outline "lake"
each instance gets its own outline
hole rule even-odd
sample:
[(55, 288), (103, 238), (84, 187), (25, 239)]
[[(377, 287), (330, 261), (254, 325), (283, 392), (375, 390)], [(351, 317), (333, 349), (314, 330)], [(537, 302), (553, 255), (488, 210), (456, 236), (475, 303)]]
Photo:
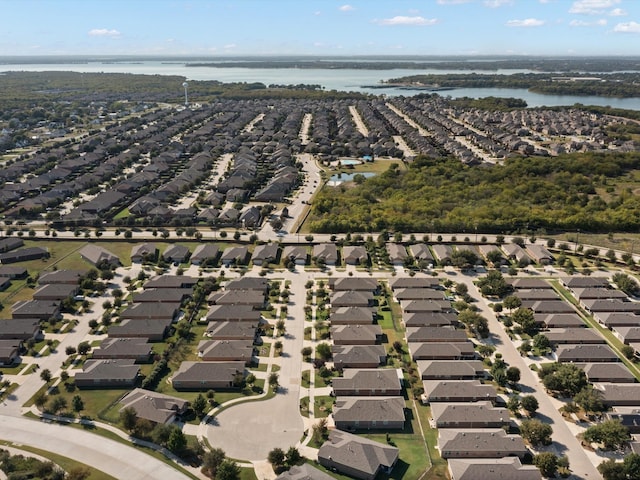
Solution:
[(341, 183), (353, 181), (353, 180), (356, 175), (360, 175), (366, 178), (374, 177), (376, 174), (372, 172), (356, 172), (354, 173), (339, 173), (332, 175), (329, 179), (327, 183), (328, 186), (337, 186), (341, 184)]
[[(377, 95), (398, 96), (411, 96), (426, 92), (422, 90), (410, 90), (394, 88), (363, 88), (364, 85), (376, 85), (382, 81), (405, 76), (423, 74), (476, 73), (492, 73), (503, 74), (528, 73), (528, 70), (500, 69), (491, 71), (430, 69), (402, 69), (380, 70), (344, 69), (250, 68), (230, 67), (188, 67), (184, 62), (166, 62), (155, 60), (136, 62), (108, 62), (25, 64), (0, 64), (0, 71), (70, 71), (92, 73), (125, 73), (155, 75), (174, 75), (184, 77), (188, 80), (217, 80), (223, 82), (260, 82), (266, 84), (319, 84), (327, 90), (352, 91)], [(520, 98), (527, 102), (528, 107), (557, 106), (569, 106), (577, 103), (635, 110), (640, 110), (640, 98), (617, 98), (590, 96), (562, 95), (546, 95), (530, 92), (525, 89), (493, 88), (461, 88), (438, 92), (441, 96), (479, 98), (491, 96)], [(176, 89), (182, 91), (181, 83)]]

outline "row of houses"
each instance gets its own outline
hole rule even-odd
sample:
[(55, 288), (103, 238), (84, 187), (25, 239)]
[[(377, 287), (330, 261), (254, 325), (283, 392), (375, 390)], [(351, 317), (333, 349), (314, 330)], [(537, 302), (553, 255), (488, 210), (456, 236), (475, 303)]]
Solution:
[(423, 385), (422, 403), (430, 404), (433, 426), (438, 429), (438, 445), (442, 458), (447, 459), (451, 478), (460, 479), (483, 478), (476, 476), (491, 474), (498, 471), (502, 478), (525, 479), (541, 479), (538, 468), (520, 463), (530, 452), (519, 435), (508, 434), (505, 430), (512, 423), (508, 411), (499, 404), (499, 398), (495, 387), (484, 383), (486, 373), (483, 363), (475, 352), (474, 345), (463, 330), (458, 329), (457, 315), (446, 298), (437, 278), (429, 277), (411, 277), (391, 280), (390, 285), (395, 299), (400, 302), (409, 351), (417, 366)]

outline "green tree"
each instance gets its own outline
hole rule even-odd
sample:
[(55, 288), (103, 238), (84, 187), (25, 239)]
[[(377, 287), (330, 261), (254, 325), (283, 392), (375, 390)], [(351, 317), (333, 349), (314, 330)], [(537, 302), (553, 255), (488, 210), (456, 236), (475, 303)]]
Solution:
[(507, 409), (514, 414), (517, 414), (519, 411), (521, 406), (520, 397), (517, 395), (513, 395), (508, 398), (506, 405)]
[(280, 448), (276, 447), (269, 452), (267, 459), (274, 469), (281, 467), (285, 462), (285, 452)]
[(78, 354), (82, 355), (86, 355), (91, 350), (91, 346), (89, 342), (84, 341), (84, 342), (79, 343), (77, 348)]
[(625, 293), (630, 296), (637, 296), (640, 290), (640, 286), (637, 281), (628, 275), (620, 272), (616, 273), (612, 276), (612, 281)]
[(275, 390), (277, 390), (279, 386), (279, 377), (278, 373), (274, 372), (271, 372), (268, 377), (268, 384)]
[(604, 403), (601, 391), (595, 389), (591, 386), (587, 385), (578, 392), (574, 397), (574, 402), (585, 411), (587, 415), (603, 412), (607, 408)]
[(325, 361), (330, 359), (332, 355), (332, 351), (330, 345), (326, 343), (321, 343), (316, 346), (315, 352), (317, 357)]
[(517, 308), (521, 307), (522, 303), (521, 299), (518, 296), (514, 295), (507, 295), (503, 300), (503, 307), (510, 311), (510, 312)]
[(226, 454), (221, 448), (215, 448), (210, 451), (206, 452), (203, 456), (202, 464), (203, 463), (202, 469), (203, 473), (211, 478), (216, 478), (217, 472), (219, 468), (226, 458)]
[(82, 399), (79, 395), (75, 395), (72, 399), (72, 407), (75, 412), (79, 412), (83, 410), (84, 408), (84, 403)]
[(52, 412), (52, 413), (57, 414), (59, 413), (67, 407), (67, 399), (61, 396), (56, 396), (51, 400), (51, 404), (50, 408)]
[(548, 477), (555, 477), (558, 467), (558, 459), (556, 455), (550, 452), (543, 452), (539, 454), (534, 456), (533, 463), (540, 471), (543, 476)]
[(625, 470), (624, 464), (613, 459), (609, 459), (599, 464), (597, 468), (603, 477), (604, 480), (628, 480), (628, 478), (640, 478), (638, 477), (627, 477)]
[(520, 381), (521, 373), (519, 368), (513, 366), (506, 369), (506, 375), (508, 382), (512, 384), (516, 384)]
[(539, 405), (538, 401), (535, 396), (531, 395), (527, 395), (521, 398), (521, 404), (522, 407), (527, 413), (530, 417), (534, 415), (538, 409)]
[(286, 451), (285, 457), (285, 462), (289, 467), (297, 465), (301, 462), (303, 458), (298, 449), (292, 446)]
[(48, 369), (43, 369), (40, 374), (40, 378), (46, 383), (49, 383), (52, 379), (52, 375), (50, 370)]
[(241, 470), (235, 461), (229, 459), (225, 459), (219, 466), (215, 480), (237, 480), (240, 478)]
[(568, 363), (554, 364), (546, 365), (541, 368), (538, 373), (546, 389), (559, 394), (572, 397), (585, 387), (588, 383), (586, 375), (582, 369), (575, 365)]
[(547, 336), (541, 333), (537, 333), (533, 338), (533, 347), (537, 349), (542, 352), (548, 351), (551, 348), (551, 344)]
[(124, 429), (131, 432), (135, 429), (137, 420), (138, 420), (138, 416), (136, 410), (132, 407), (127, 407), (120, 412), (120, 421), (122, 424)]
[(539, 445), (551, 445), (551, 436), (553, 432), (551, 425), (542, 422), (536, 419), (530, 419), (522, 422), (520, 426), (520, 432), (523, 438), (528, 441), (531, 445), (535, 447)]
[(166, 446), (172, 452), (176, 454), (182, 453), (186, 448), (187, 444), (187, 440), (184, 434), (179, 428), (175, 427), (171, 432)]
[(607, 420), (599, 424), (594, 425), (586, 429), (583, 434), (583, 438), (590, 443), (597, 443), (602, 444), (604, 450), (620, 450), (624, 445), (630, 441), (631, 436), (627, 427), (617, 420)]
[(208, 404), (206, 399), (202, 393), (199, 393), (192, 403), (192, 408), (195, 414), (200, 418), (203, 416)]

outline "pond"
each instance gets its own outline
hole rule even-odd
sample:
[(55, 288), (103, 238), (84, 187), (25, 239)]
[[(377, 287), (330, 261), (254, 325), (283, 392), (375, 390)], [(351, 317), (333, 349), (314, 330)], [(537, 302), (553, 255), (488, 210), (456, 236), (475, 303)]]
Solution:
[(357, 175), (361, 175), (365, 177), (365, 178), (369, 178), (375, 176), (376, 174), (372, 172), (358, 172), (354, 173), (339, 173), (332, 175), (327, 183), (328, 186), (337, 186), (341, 184), (341, 183), (353, 181), (353, 178)]

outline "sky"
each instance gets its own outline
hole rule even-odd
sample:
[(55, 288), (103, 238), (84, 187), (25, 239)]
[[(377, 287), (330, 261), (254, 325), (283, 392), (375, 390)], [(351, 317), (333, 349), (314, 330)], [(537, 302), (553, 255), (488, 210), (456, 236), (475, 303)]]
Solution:
[(159, 55), (192, 56), (292, 55), (543, 55), (549, 56), (640, 55), (640, 0), (251, 0), (0, 0), (0, 55)]

